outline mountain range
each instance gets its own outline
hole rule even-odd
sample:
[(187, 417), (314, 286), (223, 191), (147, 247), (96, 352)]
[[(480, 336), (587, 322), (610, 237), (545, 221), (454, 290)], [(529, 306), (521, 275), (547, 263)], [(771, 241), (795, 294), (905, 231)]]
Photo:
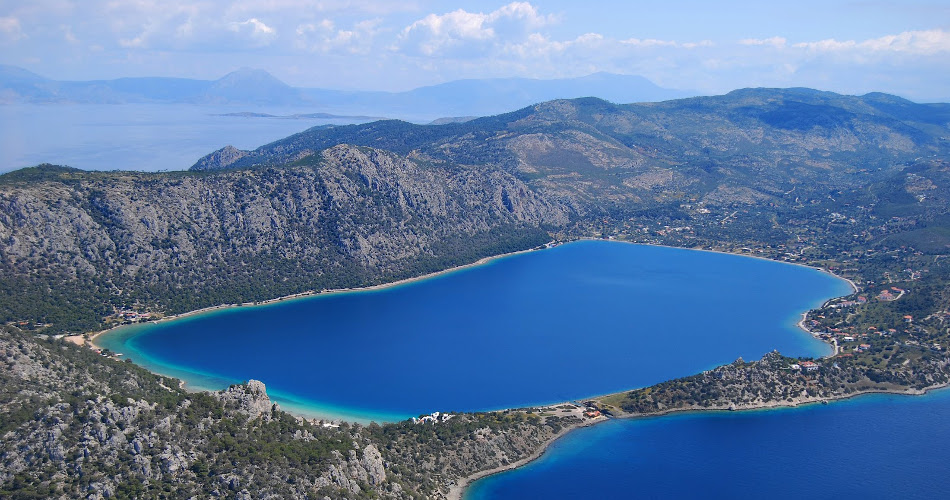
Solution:
[(949, 202), (945, 164), (913, 166), (950, 155), (950, 104), (917, 104), (888, 94), (849, 96), (806, 89), (742, 89), (725, 95), (621, 106), (596, 98), (549, 101), (500, 115), (438, 125), (420, 125), (392, 120), (357, 125), (316, 127), (250, 151), (227, 147), (205, 156), (187, 172), (90, 172), (46, 165), (0, 175), (0, 318), (52, 324), (57, 331), (94, 330), (107, 309), (142, 304), (167, 312), (182, 312), (217, 304), (261, 300), (303, 291), (381, 283), (544, 243), (551, 234), (589, 235), (621, 230), (634, 239), (659, 227), (680, 228), (692, 241), (668, 241), (680, 245), (712, 240), (786, 242), (789, 226), (814, 218), (820, 222), (844, 206), (873, 208), (881, 217), (921, 216), (911, 229), (920, 248), (942, 248), (948, 241), (943, 228)]
[(185, 103), (194, 104), (298, 107), (334, 113), (379, 115), (425, 121), (450, 116), (484, 116), (513, 110), (538, 102), (561, 98), (594, 96), (615, 102), (634, 102), (662, 100), (683, 97), (689, 93), (662, 88), (639, 76), (599, 73), (579, 78), (543, 80), (521, 78), (460, 80), (403, 92), (349, 91), (291, 87), (263, 70), (243, 68), (216, 80), (204, 80), (156, 77), (122, 78), (111, 80), (77, 81), (60, 81), (47, 78), (18, 67), (0, 65), (0, 103), (76, 103), (99, 104), (148, 103)]
[(317, 127), (247, 152), (228, 148), (201, 159), (192, 170), (209, 170), (283, 164), (302, 161), (324, 149), (342, 143), (383, 149), (402, 155), (437, 162), (497, 167), (522, 179), (539, 191), (551, 193), (582, 214), (592, 208), (651, 206), (683, 199), (756, 202), (771, 200), (803, 184), (827, 186), (848, 185), (861, 176), (874, 177), (915, 156), (948, 151), (947, 125), (950, 121), (950, 104), (917, 104), (895, 96), (877, 93), (854, 97), (802, 88), (794, 89), (742, 89), (720, 96), (690, 98), (663, 102), (618, 105), (596, 98), (549, 101), (504, 114), (444, 125), (419, 125), (393, 120), (346, 126)]

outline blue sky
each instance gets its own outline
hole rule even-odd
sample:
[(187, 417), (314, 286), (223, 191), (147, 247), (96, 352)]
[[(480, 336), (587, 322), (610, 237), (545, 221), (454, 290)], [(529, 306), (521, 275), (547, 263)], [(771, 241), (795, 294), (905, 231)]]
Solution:
[(548, 0), (521, 2), (330, 0), (247, 0), (235, 2), (164, 0), (5, 0), (0, 3), (0, 63), (21, 66), (51, 78), (84, 80), (136, 76), (168, 76), (214, 79), (240, 67), (262, 68), (294, 86), (352, 89), (401, 90), (463, 78), (519, 77), (552, 78), (581, 76), (599, 71), (641, 75), (665, 87), (718, 93), (749, 86), (805, 86), (847, 93), (886, 91), (917, 100), (950, 100), (950, 1), (882, 1), (800, 0), (795, 2), (739, 1), (631, 1), (615, 2)]

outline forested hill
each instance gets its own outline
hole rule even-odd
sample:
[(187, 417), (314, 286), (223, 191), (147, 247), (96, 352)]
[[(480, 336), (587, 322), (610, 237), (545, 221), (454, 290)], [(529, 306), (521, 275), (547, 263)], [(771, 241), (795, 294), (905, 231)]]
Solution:
[(393, 120), (350, 126), (314, 128), (250, 151), (226, 150), (202, 159), (192, 169), (208, 170), (282, 164), (340, 143), (375, 147), (418, 158), (463, 164), (496, 166), (514, 174), (539, 191), (566, 201), (581, 213), (633, 205), (642, 206), (682, 199), (762, 202), (802, 185), (834, 188), (892, 173), (894, 166), (918, 157), (948, 152), (950, 104), (917, 104), (897, 97), (878, 93), (857, 97), (805, 89), (743, 89), (720, 96), (683, 99), (656, 103), (619, 105), (592, 98), (546, 102), (510, 113), (445, 125), (416, 125)]

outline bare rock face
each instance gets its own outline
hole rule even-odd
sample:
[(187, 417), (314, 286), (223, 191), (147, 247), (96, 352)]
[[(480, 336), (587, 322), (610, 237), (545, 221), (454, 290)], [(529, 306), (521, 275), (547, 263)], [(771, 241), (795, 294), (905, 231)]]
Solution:
[(228, 145), (223, 148), (201, 158), (192, 168), (193, 170), (200, 171), (219, 170), (227, 168), (242, 158), (248, 155), (248, 152), (235, 148), (234, 146)]
[(373, 445), (367, 445), (363, 450), (363, 456), (361, 462), (362, 467), (366, 471), (368, 483), (373, 486), (379, 485), (386, 480), (386, 473), (382, 457), (378, 449)]
[(226, 407), (232, 408), (248, 415), (249, 420), (261, 419), (266, 422), (270, 420), (273, 412), (277, 409), (277, 405), (272, 403), (266, 392), (266, 388), (264, 383), (256, 380), (249, 380), (246, 384), (240, 385), (233, 385), (225, 391), (216, 394), (217, 398), (224, 403)]
[[(26, 288), (11, 279), (0, 281), (0, 294), (17, 294), (23, 300), (10, 302), (9, 316), (32, 320), (29, 303), (46, 300), (50, 287), (88, 302), (88, 307), (75, 307), (89, 315), (82, 329), (93, 330), (104, 315), (90, 312), (103, 301), (92, 297), (131, 296), (124, 290), (154, 283), (152, 310), (173, 314), (221, 303), (249, 302), (313, 290), (375, 284), (381, 280), (440, 270), (443, 265), (465, 264), (488, 255), (540, 245), (547, 241), (546, 227), (562, 227), (570, 222), (570, 210), (559, 202), (544, 198), (515, 176), (498, 169), (430, 163), (375, 149), (341, 145), (302, 157), (292, 165), (197, 174), (70, 173), (37, 181), (0, 183), (0, 268), (5, 276), (30, 281)], [(461, 247), (470, 255), (459, 256)]]

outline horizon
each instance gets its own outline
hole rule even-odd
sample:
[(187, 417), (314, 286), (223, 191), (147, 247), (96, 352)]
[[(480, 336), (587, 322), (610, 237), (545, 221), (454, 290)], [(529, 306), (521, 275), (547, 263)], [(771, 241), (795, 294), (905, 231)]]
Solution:
[[(643, 75), (615, 73), (602, 71), (566, 78), (523, 77), (514, 76), (483, 78), (464, 78), (420, 86), (398, 91), (378, 90), (357, 90), (342, 88), (320, 87), (301, 87), (290, 84), (282, 80), (267, 69), (247, 66), (233, 69), (217, 77), (207, 78), (192, 78), (174, 75), (124, 76), (109, 79), (97, 78), (86, 80), (67, 80), (40, 73), (18, 66), (0, 63), (0, 68), (7, 67), (26, 71), (52, 82), (84, 83), (101, 82), (134, 79), (167, 79), (190, 80), (204, 82), (216, 82), (245, 71), (254, 72), (262, 72), (293, 89), (340, 92), (401, 94), (440, 86), (466, 82), (516, 81), (559, 82), (574, 80), (581, 80), (601, 75), (620, 77), (639, 78), (655, 86), (659, 89), (680, 92), (683, 96), (667, 99), (639, 101), (637, 102), (659, 102), (700, 97), (722, 96), (732, 92), (749, 89), (782, 90), (802, 89), (833, 93), (845, 96), (862, 97), (869, 94), (880, 93), (888, 94), (920, 104), (933, 104), (950, 103), (950, 98), (943, 100), (918, 100), (902, 94), (879, 90), (871, 90), (859, 93), (849, 93), (817, 87), (795, 86), (778, 87), (770, 86), (753, 86), (737, 87), (714, 93), (699, 92), (692, 89), (662, 87)], [(587, 97), (593, 97), (617, 104), (630, 104), (626, 102), (614, 102), (609, 99), (595, 95), (559, 98), (550, 100), (565, 99), (569, 100)], [(387, 120), (391, 119), (432, 126), (432, 123), (425, 123), (397, 117), (378, 117)], [(517, 110), (517, 109), (477, 116), (492, 116)], [(246, 104), (253, 108), (254, 104)], [(531, 104), (538, 104), (544, 101)]]
[(96, 2), (15, 1), (0, 7), (0, 45), (6, 54), (2, 62), (52, 79), (66, 81), (110, 80), (127, 77), (159, 77), (213, 80), (243, 67), (259, 68), (296, 88), (399, 92), (456, 81), (513, 78), (556, 80), (606, 73), (643, 77), (660, 87), (711, 96), (742, 88), (814, 88), (853, 96), (882, 91), (918, 102), (950, 102), (950, 22), (950, 6), (923, 2), (869, 2), (808, 0), (791, 5), (759, 5), (734, 0), (716, 5), (689, 0), (670, 3), (576, 5), (565, 0), (482, 3), (462, 0), (448, 5), (432, 0), (420, 0), (397, 6), (374, 0), (357, 0), (350, 2), (312, 1), (288, 4), (247, 0), (236, 2), (145, 1), (130, 5)]

